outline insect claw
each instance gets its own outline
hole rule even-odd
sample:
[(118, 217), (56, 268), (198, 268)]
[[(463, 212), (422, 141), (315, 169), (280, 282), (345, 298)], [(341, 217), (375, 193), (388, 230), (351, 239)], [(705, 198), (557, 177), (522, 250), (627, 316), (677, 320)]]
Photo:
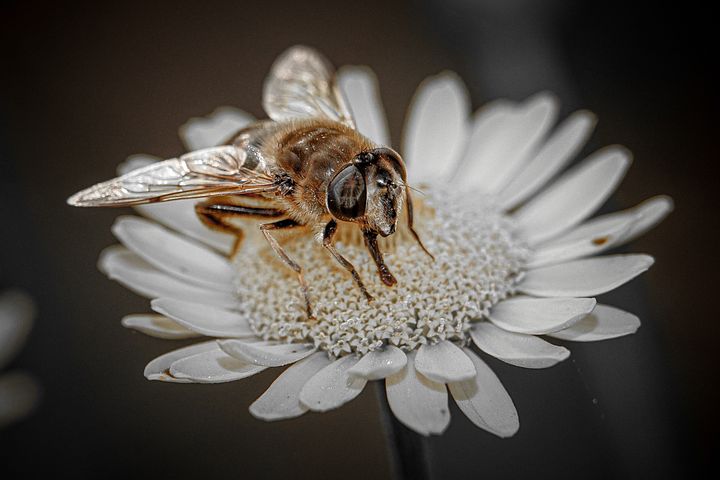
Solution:
[(397, 281), (390, 271), (383, 264), (383, 268), (381, 268), (380, 273), (381, 281), (387, 286), (393, 286), (398, 283), (397, 282)]

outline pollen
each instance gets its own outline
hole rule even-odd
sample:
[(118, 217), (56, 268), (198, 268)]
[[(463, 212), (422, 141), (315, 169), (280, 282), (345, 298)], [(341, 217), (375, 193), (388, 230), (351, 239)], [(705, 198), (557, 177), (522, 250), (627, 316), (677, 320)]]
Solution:
[[(416, 229), (436, 261), (426, 255), (400, 222), (397, 233), (381, 242), (386, 263), (398, 282), (394, 287), (386, 287), (378, 278), (377, 268), (359, 237), (348, 230), (336, 240), (337, 250), (354, 265), (374, 299), (371, 303), (365, 299), (347, 271), (340, 267), (311, 232), (296, 234), (282, 243), (285, 250), (303, 269), (303, 274), (309, 286), (315, 321), (307, 322), (304, 301), (296, 276), (277, 259), (261, 238), (250, 236), (235, 259), (237, 292), (241, 307), (257, 335), (263, 339), (290, 342), (310, 342), (333, 357), (354, 353), (363, 354), (389, 343), (409, 352), (423, 344), (449, 340), (465, 344), (472, 323), (486, 319), (491, 307), (514, 293), (529, 251), (513, 236), (513, 223), (490, 202), (475, 198), (470, 202), (444, 190), (427, 190), (416, 213)], [(346, 227), (358, 230), (353, 224)]]

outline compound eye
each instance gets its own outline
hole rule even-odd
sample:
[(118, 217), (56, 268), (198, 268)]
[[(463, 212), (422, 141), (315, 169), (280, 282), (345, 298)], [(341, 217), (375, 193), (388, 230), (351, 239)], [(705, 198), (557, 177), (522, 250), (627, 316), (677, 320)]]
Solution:
[(330, 183), (328, 190), (327, 205), (330, 212), (333, 216), (341, 220), (350, 221), (363, 216), (365, 212), (366, 196), (366, 187), (364, 177), (358, 168), (353, 165), (349, 165), (339, 172)]

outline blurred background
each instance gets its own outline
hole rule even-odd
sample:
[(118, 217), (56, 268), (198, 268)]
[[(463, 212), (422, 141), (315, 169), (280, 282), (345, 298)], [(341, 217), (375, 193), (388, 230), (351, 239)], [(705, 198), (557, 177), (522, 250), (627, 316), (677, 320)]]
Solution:
[[(249, 478), (387, 478), (407, 476), (403, 461), (415, 462), (417, 478), (586, 478), (675, 477), (701, 468), (717, 450), (718, 408), (715, 340), (720, 332), (711, 291), (717, 272), (715, 243), (718, 231), (714, 179), (717, 83), (708, 73), (718, 54), (710, 40), (708, 14), (686, 4), (664, 7), (654, 3), (607, 1), (455, 0), (383, 1), (129, 2), (4, 2), (0, 9), (0, 230), (0, 291), (17, 286), (35, 298), (37, 314), (26, 346), (9, 366), (31, 372), (44, 391), (34, 414), (0, 431), (0, 477), (63, 472), (79, 479), (153, 474), (178, 478), (237, 474)], [(145, 381), (142, 372), (146, 362), (176, 345), (123, 329), (118, 321), (125, 314), (147, 311), (147, 302), (100, 275), (95, 266), (100, 249), (115, 242), (109, 230), (117, 211), (70, 209), (64, 199), (79, 189), (114, 176), (116, 165), (129, 155), (142, 152), (170, 158), (183, 152), (176, 129), (190, 117), (208, 114), (219, 105), (238, 106), (261, 118), (261, 82), (277, 54), (296, 42), (318, 47), (336, 64), (368, 64), (377, 72), (394, 144), (398, 147), (406, 108), (419, 81), (446, 68), (464, 77), (476, 108), (497, 96), (520, 100), (539, 90), (553, 90), (562, 101), (565, 114), (582, 107), (596, 112), (600, 121), (584, 155), (606, 144), (621, 143), (634, 152), (634, 164), (606, 210), (630, 207), (655, 194), (669, 194), (677, 208), (661, 225), (628, 247), (654, 255), (658, 263), (646, 274), (603, 299), (639, 315), (644, 323), (636, 335), (600, 343), (573, 345), (571, 359), (549, 370), (530, 371), (487, 360), (511, 394), (521, 417), (520, 433), (503, 441), (475, 428), (456, 410), (445, 436), (410, 441), (412, 448), (399, 454), (373, 387), (340, 410), (270, 425), (253, 419), (246, 408), (274, 379), (273, 371), (225, 385), (171, 385)]]

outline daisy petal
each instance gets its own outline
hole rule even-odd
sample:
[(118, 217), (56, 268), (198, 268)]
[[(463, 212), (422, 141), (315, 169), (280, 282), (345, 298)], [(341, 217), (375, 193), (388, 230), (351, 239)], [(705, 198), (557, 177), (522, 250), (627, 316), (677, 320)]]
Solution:
[(16, 372), (12, 372), (7, 374), (0, 376), (0, 428), (5, 426), (28, 415), (33, 410), (37, 403), (40, 396), (40, 388), (35, 380), (31, 377), (23, 373)]
[(172, 376), (177, 379), (186, 379), (196, 383), (221, 383), (233, 381), (249, 377), (266, 369), (266, 367), (248, 364), (228, 355), (219, 349), (214, 349), (177, 360), (171, 364), (169, 371)]
[(489, 314), (490, 321), (498, 327), (511, 332), (535, 335), (561, 330), (575, 323), (591, 312), (596, 304), (595, 298), (540, 298), (520, 297), (501, 301), (492, 308)]
[(127, 288), (138, 294), (147, 298), (167, 297), (172, 298), (179, 298), (209, 305), (231, 308), (237, 305), (237, 298), (231, 293), (205, 289), (193, 286), (156, 270), (139, 257), (123, 247), (114, 246), (105, 249), (101, 254), (98, 263), (99, 269), (111, 279), (117, 281)]
[(595, 255), (616, 245), (638, 219), (636, 214), (621, 212), (620, 213), (608, 215), (591, 220), (562, 236), (536, 248), (526, 263), (526, 268), (531, 269), (565, 262), (579, 258)]
[(31, 298), (26, 294), (19, 290), (11, 290), (0, 293), (0, 368), (10, 361), (18, 352), (24, 344), (31, 329), (35, 312), (35, 307)]
[(637, 254), (628, 255), (613, 255), (577, 260), (557, 265), (543, 267), (528, 271), (518, 286), (519, 291), (532, 295), (546, 297), (572, 296), (577, 297), (600, 295), (618, 287), (647, 270), (654, 262), (653, 258), (647, 255)]
[(455, 166), (465, 147), (468, 133), (469, 100), (466, 88), (456, 75), (446, 72), (425, 80), (418, 88), (409, 111), (403, 142), (403, 150), (408, 169), (408, 175), (411, 183), (431, 182), (446, 179)]
[(481, 115), (474, 129), (465, 159), (466, 167), (461, 169), (462, 177), (458, 179), (460, 188), (471, 188), (480, 193), (494, 194), (503, 188), (527, 159), (554, 123), (557, 115), (558, 102), (555, 97), (547, 93), (541, 93), (530, 98), (515, 108), (507, 109), (507, 114), (494, 123), (501, 127), (499, 132), (487, 127), (493, 122), (483, 122)]
[(267, 342), (249, 343), (238, 340), (220, 340), (218, 343), (221, 349), (231, 356), (252, 364), (270, 367), (276, 367), (290, 364), (298, 361), (314, 353), (317, 350), (310, 344), (271, 344)]
[(445, 340), (434, 344), (425, 344), (420, 347), (417, 353), (415, 361), (415, 369), (431, 380), (441, 383), (455, 382), (469, 379), (475, 376), (475, 370), (472, 363), (458, 346), (449, 341)]
[(407, 362), (407, 356), (402, 350), (392, 345), (388, 345), (383, 348), (374, 350), (367, 353), (353, 366), (348, 371), (348, 375), (359, 377), (368, 380), (377, 380), (382, 379), (399, 371), (404, 368)]
[(505, 99), (497, 99), (486, 104), (475, 112), (471, 124), (468, 128), (468, 141), (461, 159), (454, 168), (454, 182), (462, 182), (462, 184), (482, 183), (482, 179), (478, 175), (487, 170), (486, 165), (496, 162), (493, 153), (497, 144), (504, 144), (511, 133), (508, 128), (515, 116), (516, 104)]
[(440, 434), (448, 427), (450, 420), (450, 415), (447, 400), (447, 391), (445, 385), (431, 381), (417, 372), (414, 367), (415, 353), (410, 351), (406, 368), (386, 378), (386, 388), (388, 403), (393, 413), (398, 420), (412, 430), (423, 435)]
[(579, 322), (568, 328), (548, 335), (559, 339), (572, 341), (587, 342), (603, 340), (615, 338), (635, 333), (640, 325), (640, 321), (638, 317), (632, 314), (610, 306), (598, 304), (592, 313), (584, 318)]
[(238, 313), (202, 304), (167, 298), (158, 298), (151, 302), (152, 309), (172, 319), (185, 328), (203, 335), (218, 337), (251, 337), (255, 335), (245, 317)]
[(499, 195), (499, 203), (503, 208), (510, 209), (515, 207), (538, 191), (567, 164), (579, 151), (586, 142), (596, 123), (596, 118), (591, 112), (583, 111), (578, 111), (566, 119), (542, 146), (523, 169), (519, 173), (502, 191)]
[(140, 214), (195, 240), (199, 241), (215, 249), (224, 254), (228, 254), (231, 250), (236, 237), (232, 235), (211, 230), (200, 221), (194, 210), (194, 205), (199, 201), (191, 199), (144, 205), (134, 207)]
[(354, 118), (358, 131), (380, 145), (391, 145), (387, 123), (379, 92), (377, 79), (373, 71), (369, 67), (355, 66), (345, 66), (340, 68), (337, 74), (338, 85), (344, 94)]
[(517, 412), (511, 398), (497, 377), (483, 361), (469, 349), (464, 349), (477, 371), (475, 378), (461, 382), (449, 383), (448, 387), (457, 405), (473, 424), (502, 438), (513, 436), (519, 430), (519, 420)]
[(162, 315), (148, 314), (135, 314), (122, 317), (121, 323), (124, 327), (136, 330), (153, 337), (165, 339), (184, 339), (197, 337), (201, 335), (180, 325), (166, 317)]
[(647, 200), (631, 210), (637, 215), (638, 219), (624, 235), (615, 243), (618, 245), (631, 241), (645, 233), (659, 223), (673, 210), (674, 206), (672, 199), (666, 196), (657, 196)]
[(310, 378), (331, 362), (325, 352), (317, 352), (309, 357), (291, 366), (280, 375), (270, 386), (248, 409), (253, 416), (267, 421), (293, 418), (301, 415), (308, 410), (299, 400), (300, 391)]
[(231, 292), (233, 288), (234, 273), (229, 262), (218, 254), (164, 228), (153, 222), (134, 216), (120, 216), (115, 222), (112, 228), (112, 232), (125, 246), (159, 270), (191, 283), (211, 288)]
[(348, 376), (348, 370), (358, 362), (356, 357), (349, 355), (335, 361), (318, 372), (302, 387), (299, 397), (300, 402), (311, 410), (318, 412), (324, 412), (338, 407), (350, 401), (361, 393), (367, 381), (362, 378)]
[(196, 355), (202, 353), (215, 350), (219, 350), (216, 341), (213, 340), (181, 348), (162, 355), (156, 358), (146, 365), (144, 372), (144, 376), (149, 380), (156, 380), (173, 383), (192, 383), (191, 379), (183, 378), (176, 378), (171, 375), (169, 370), (172, 364), (178, 360)]
[(531, 245), (550, 239), (566, 231), (589, 216), (602, 205), (618, 185), (630, 163), (630, 153), (624, 149), (616, 146), (605, 148), (597, 152), (580, 165), (563, 176), (551, 186), (518, 210), (514, 215), (521, 235)]
[(534, 250), (532, 255), (525, 267), (532, 268), (559, 263), (596, 254), (608, 249), (618, 246), (637, 237), (661, 221), (672, 209), (672, 201), (668, 197), (660, 196), (648, 200), (633, 208), (595, 218), (583, 224), (561, 236), (543, 244)]
[(519, 367), (537, 369), (550, 367), (568, 358), (571, 353), (566, 348), (552, 344), (532, 335), (508, 332), (488, 322), (479, 322), (474, 325), (470, 332), (472, 338), (477, 347), (486, 353), (495, 357), (505, 362)]
[(231, 138), (235, 134), (254, 120), (254, 117), (248, 113), (236, 108), (224, 106), (226, 107), (219, 107), (206, 117), (193, 117), (180, 127), (179, 131), (181, 139), (189, 151), (220, 145)]

